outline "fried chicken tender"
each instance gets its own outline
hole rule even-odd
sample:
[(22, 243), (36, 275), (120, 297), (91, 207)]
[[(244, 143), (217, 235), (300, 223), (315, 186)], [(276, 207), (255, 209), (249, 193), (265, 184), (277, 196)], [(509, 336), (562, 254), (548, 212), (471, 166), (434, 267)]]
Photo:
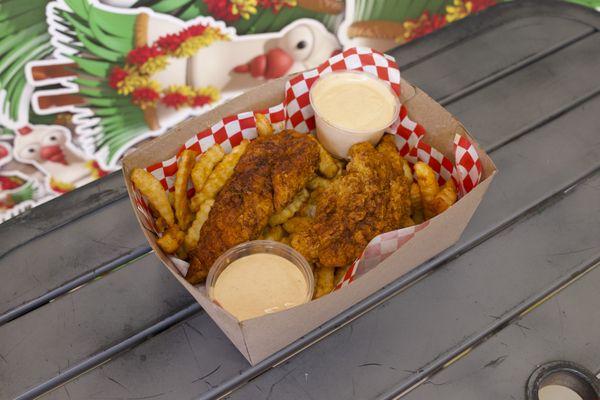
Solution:
[(275, 211), (279, 212), (289, 204), (297, 193), (306, 186), (307, 182), (315, 175), (317, 169), (314, 167), (319, 165), (319, 149), (318, 144), (309, 135), (301, 134), (291, 130), (285, 130), (273, 137), (279, 137), (280, 141), (280, 151), (276, 154), (272, 172), (273, 176), (274, 204)]
[(275, 135), (261, 136), (251, 142), (239, 160), (231, 177), (216, 196), (214, 205), (201, 229), (198, 244), (190, 253), (191, 261), (186, 277), (191, 284), (197, 284), (205, 279), (212, 264), (223, 252), (240, 243), (259, 238), (267, 225), (270, 216), (278, 210), (276, 205), (281, 204), (280, 211), (287, 205), (315, 174), (318, 167), (319, 153), (317, 145), (303, 134), (292, 131), (284, 131)]
[(404, 164), (409, 165), (399, 153), (392, 135), (386, 134), (377, 146), (377, 150), (384, 155), (391, 167), (390, 202), (390, 207), (388, 211), (388, 220), (390, 224), (387, 230), (394, 230), (405, 225), (405, 217), (409, 215), (411, 206), (410, 193), (410, 182), (407, 178), (405, 174), (405, 169)]
[[(408, 204), (408, 192), (393, 187), (397, 174), (393, 171), (386, 156), (377, 150), (368, 142), (353, 145), (348, 152), (351, 160), (347, 165), (345, 173), (333, 179), (330, 185), (319, 192), (316, 201), (317, 207), (313, 225), (304, 230), (291, 235), (291, 245), (311, 262), (317, 262), (324, 267), (341, 267), (349, 264), (359, 257), (370, 240), (379, 234), (399, 227), (404, 215), (399, 215), (397, 226), (392, 227), (389, 219), (391, 214), (399, 212), (391, 204), (392, 200)], [(392, 191), (398, 191), (393, 196)]]

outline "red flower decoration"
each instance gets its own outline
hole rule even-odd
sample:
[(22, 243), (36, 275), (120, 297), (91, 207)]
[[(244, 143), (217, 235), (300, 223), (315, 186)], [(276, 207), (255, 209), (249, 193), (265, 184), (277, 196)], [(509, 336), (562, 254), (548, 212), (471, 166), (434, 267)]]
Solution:
[(190, 36), (200, 36), (205, 32), (206, 28), (206, 26), (204, 25), (199, 24), (188, 27), (187, 29), (184, 30), (190, 34)]
[(181, 44), (182, 40), (178, 34), (168, 34), (159, 38), (154, 44), (167, 52), (172, 52), (176, 50)]
[(199, 96), (195, 96), (192, 100), (192, 107), (201, 107), (205, 105), (209, 104), (212, 102), (212, 98), (210, 96), (202, 95), (197, 95)]
[(164, 54), (164, 51), (156, 46), (150, 47), (146, 45), (134, 49), (129, 52), (127, 56), (127, 62), (130, 64), (142, 65), (150, 58), (156, 57)]
[(11, 190), (19, 187), (24, 183), (21, 179), (16, 177), (0, 176), (0, 190)]
[(111, 73), (109, 77), (109, 86), (113, 88), (113, 89), (117, 89), (117, 87), (118, 83), (125, 79), (128, 75), (128, 72), (118, 66), (115, 66), (111, 72)]
[(470, 2), (472, 4), (472, 8), (471, 13), (476, 13), (494, 5), (498, 3), (494, 0), (469, 0), (466, 2)]
[(414, 21), (418, 25), (412, 30), (410, 37), (406, 40), (413, 40), (415, 39), (433, 32), (438, 29), (442, 28), (447, 23), (445, 15), (441, 15), (437, 14), (432, 15), (426, 10), (421, 16), (418, 20)]
[(172, 92), (167, 94), (162, 97), (161, 102), (167, 106), (172, 108), (176, 108), (176, 109), (187, 104), (188, 102), (188, 97), (178, 92)]
[(159, 93), (153, 89), (148, 87), (142, 87), (135, 89), (132, 93), (132, 98), (134, 102), (153, 102), (159, 99)]
[(232, 4), (230, 4), (228, 0), (204, 0), (208, 10), (208, 13), (216, 19), (219, 19), (228, 22), (232, 22), (237, 20), (241, 17), (239, 14), (235, 15), (232, 11)]
[(259, 0), (258, 3), (259, 6), (264, 9), (272, 9), (272, 11), (276, 14), (284, 7), (294, 7), (294, 3), (289, 1), (283, 0)]

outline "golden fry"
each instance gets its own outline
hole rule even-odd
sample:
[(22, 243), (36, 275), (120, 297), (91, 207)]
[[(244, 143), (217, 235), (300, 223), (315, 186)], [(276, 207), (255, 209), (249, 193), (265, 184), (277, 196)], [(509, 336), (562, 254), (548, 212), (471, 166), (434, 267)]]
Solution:
[(304, 216), (295, 216), (286, 221), (283, 225), (283, 229), (287, 232), (291, 234), (296, 232), (305, 230), (309, 227), (312, 222), (312, 218)]
[(175, 199), (174, 192), (172, 191), (167, 191), (168, 200), (171, 207), (174, 207)]
[(171, 225), (167, 230), (162, 237), (157, 240), (157, 243), (164, 252), (168, 254), (172, 254), (176, 252), (185, 239), (185, 234), (175, 225)]
[(457, 193), (455, 184), (452, 178), (449, 178), (446, 182), (442, 188), (436, 196), (433, 202), (432, 207), (436, 215), (441, 213), (447, 209), (456, 202), (457, 198)]
[(200, 192), (210, 174), (218, 163), (222, 160), (225, 155), (223, 148), (219, 144), (215, 144), (202, 154), (192, 169), (191, 178), (196, 192)]
[(188, 252), (195, 248), (199, 240), (201, 228), (206, 221), (208, 217), (210, 211), (214, 203), (214, 199), (211, 199), (206, 201), (201, 205), (200, 209), (197, 213), (195, 218), (192, 224), (188, 230), (185, 236), (185, 247)]
[(284, 209), (277, 213), (273, 215), (269, 218), (269, 225), (273, 226), (282, 224), (291, 218), (300, 209), (303, 204), (310, 196), (309, 192), (305, 189), (303, 189), (294, 197), (291, 203), (287, 205)]
[(175, 224), (175, 219), (173, 211), (169, 202), (168, 196), (161, 184), (155, 177), (144, 169), (137, 168), (132, 171), (131, 180), (138, 189), (148, 200), (151, 205), (160, 215), (164, 219), (168, 226), (171, 226)]
[(187, 194), (188, 181), (194, 164), (197, 153), (194, 151), (186, 149), (181, 154), (178, 160), (178, 169), (176, 175), (175, 183), (174, 206), (175, 212), (180, 229), (186, 230), (192, 219)]
[(413, 174), (409, 164), (407, 160), (402, 157), (400, 157), (402, 161), (402, 164), (404, 175), (409, 183), (412, 182), (413, 182)]
[(197, 212), (204, 201), (214, 198), (233, 174), (235, 168), (240, 158), (244, 153), (249, 142), (247, 140), (243, 140), (239, 145), (233, 148), (232, 152), (224, 156), (222, 160), (214, 169), (209, 176), (204, 186), (200, 192), (195, 194), (191, 202), (191, 209)]
[(262, 235), (261, 234), (261, 239), (266, 240), (270, 240), (279, 241), (285, 236), (285, 232), (282, 226), (280, 225), (276, 225), (278, 226), (264, 228), (265, 229)]
[(335, 268), (331, 267), (323, 267), (317, 266), (314, 271), (315, 279), (315, 292), (313, 298), (316, 299), (328, 294), (334, 289), (334, 272)]
[(160, 217), (156, 218), (155, 223), (157, 230), (161, 233), (165, 231), (168, 227), (166, 222), (163, 218), (159, 216)]
[(280, 242), (289, 246), (291, 246), (291, 237), (289, 236), (284, 236), (279, 240)]
[(175, 256), (180, 259), (182, 260), (186, 260), (188, 257), (188, 253), (185, 247), (186, 246), (180, 246), (175, 253)]
[(436, 215), (433, 206), (433, 202), (440, 189), (437, 182), (437, 178), (433, 169), (423, 162), (417, 162), (414, 167), (415, 173), (421, 194), (422, 202), (424, 210), (424, 216), (426, 220)]
[(317, 189), (321, 189), (325, 188), (331, 184), (331, 181), (327, 179), (317, 176), (316, 176), (308, 182), (307, 187), (308, 189), (312, 191)]
[(423, 209), (423, 205), (420, 191), (418, 183), (412, 183), (410, 190), (411, 208), (411, 214), (412, 218), (416, 224), (421, 224), (424, 220)]
[(273, 134), (274, 130), (272, 125), (265, 115), (258, 113), (255, 116), (257, 132), (258, 136), (268, 136)]
[(324, 176), (330, 179), (336, 176), (340, 168), (338, 164), (334, 158), (319, 144), (319, 166), (318, 168), (320, 173)]
[(347, 271), (350, 266), (349, 264), (348, 266), (335, 268), (334, 279), (334, 286), (336, 286), (341, 282)]

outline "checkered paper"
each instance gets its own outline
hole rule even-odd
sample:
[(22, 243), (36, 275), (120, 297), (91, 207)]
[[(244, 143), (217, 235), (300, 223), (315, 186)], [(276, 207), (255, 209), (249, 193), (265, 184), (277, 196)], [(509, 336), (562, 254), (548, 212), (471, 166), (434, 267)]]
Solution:
[[(177, 159), (183, 149), (192, 149), (201, 154), (218, 142), (227, 153), (244, 139), (252, 140), (257, 137), (255, 113), (262, 113), (271, 121), (277, 132), (283, 128), (294, 129), (299, 132), (308, 133), (315, 129), (314, 113), (309, 98), (309, 89), (319, 77), (333, 71), (354, 70), (367, 72), (388, 83), (394, 92), (400, 95), (400, 72), (393, 57), (365, 47), (354, 47), (332, 57), (315, 69), (300, 74), (290, 79), (285, 85), (285, 97), (282, 103), (264, 110), (242, 112), (225, 118), (209, 128), (197, 134), (186, 142), (175, 157), (145, 168), (158, 179), (166, 190), (174, 190), (175, 175), (177, 171)], [(455, 164), (440, 152), (422, 140), (426, 135), (425, 129), (409, 117), (407, 108), (402, 104), (397, 120), (387, 131), (395, 136), (396, 144), (400, 154), (412, 164), (421, 161), (430, 165), (437, 175), (439, 183), (444, 184), (447, 179), (454, 179), (459, 191), (459, 198), (474, 188), (481, 180), (482, 166), (475, 148), (468, 138), (458, 135), (454, 138)], [(346, 286), (359, 276), (377, 265), (411, 239), (429, 223), (425, 222), (423, 224), (382, 234), (373, 239), (366, 247), (361, 257), (351, 265), (338, 288)], [(136, 193), (136, 205), (142, 217), (142, 222), (146, 228), (156, 232), (151, 214), (142, 195)], [(193, 195), (193, 189), (190, 184), (189, 196)]]

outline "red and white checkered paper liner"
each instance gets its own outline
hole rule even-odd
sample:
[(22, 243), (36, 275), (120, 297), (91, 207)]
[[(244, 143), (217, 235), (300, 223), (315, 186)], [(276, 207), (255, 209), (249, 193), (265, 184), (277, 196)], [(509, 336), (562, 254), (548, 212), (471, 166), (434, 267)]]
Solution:
[[(348, 70), (357, 70), (369, 73), (388, 83), (395, 92), (400, 95), (400, 72), (393, 57), (365, 47), (354, 47), (332, 57), (315, 69), (300, 74), (290, 79), (285, 86), (285, 99), (281, 104), (255, 112), (265, 114), (274, 126), (276, 131), (286, 128), (307, 133), (315, 129), (314, 112), (309, 100), (309, 89), (320, 76), (333, 71)], [(423, 127), (409, 118), (407, 108), (402, 104), (398, 119), (387, 131), (395, 135), (396, 144), (400, 153), (412, 164), (418, 161), (426, 162), (436, 172), (440, 185), (452, 177), (457, 184), (460, 198), (471, 190), (480, 182), (482, 174), (482, 165), (476, 150), (472, 143), (465, 137), (458, 135), (454, 138), (455, 162), (454, 164), (439, 151), (422, 141), (426, 133)], [(177, 171), (177, 158), (183, 149), (190, 149), (202, 153), (218, 142), (227, 153), (244, 139), (253, 139), (257, 137), (256, 123), (253, 110), (227, 117), (191, 138), (182, 146), (177, 156), (146, 168), (154, 176), (158, 179), (166, 190), (174, 190), (175, 175)], [(375, 237), (366, 247), (361, 257), (353, 263), (337, 288), (346, 286), (359, 276), (374, 267), (406, 243), (429, 223), (425, 222), (420, 225), (388, 232)], [(142, 221), (145, 227), (156, 232), (152, 217), (144, 199), (140, 194), (136, 192), (135, 197), (137, 208), (143, 216)], [(190, 184), (189, 196), (193, 195), (193, 189)]]

